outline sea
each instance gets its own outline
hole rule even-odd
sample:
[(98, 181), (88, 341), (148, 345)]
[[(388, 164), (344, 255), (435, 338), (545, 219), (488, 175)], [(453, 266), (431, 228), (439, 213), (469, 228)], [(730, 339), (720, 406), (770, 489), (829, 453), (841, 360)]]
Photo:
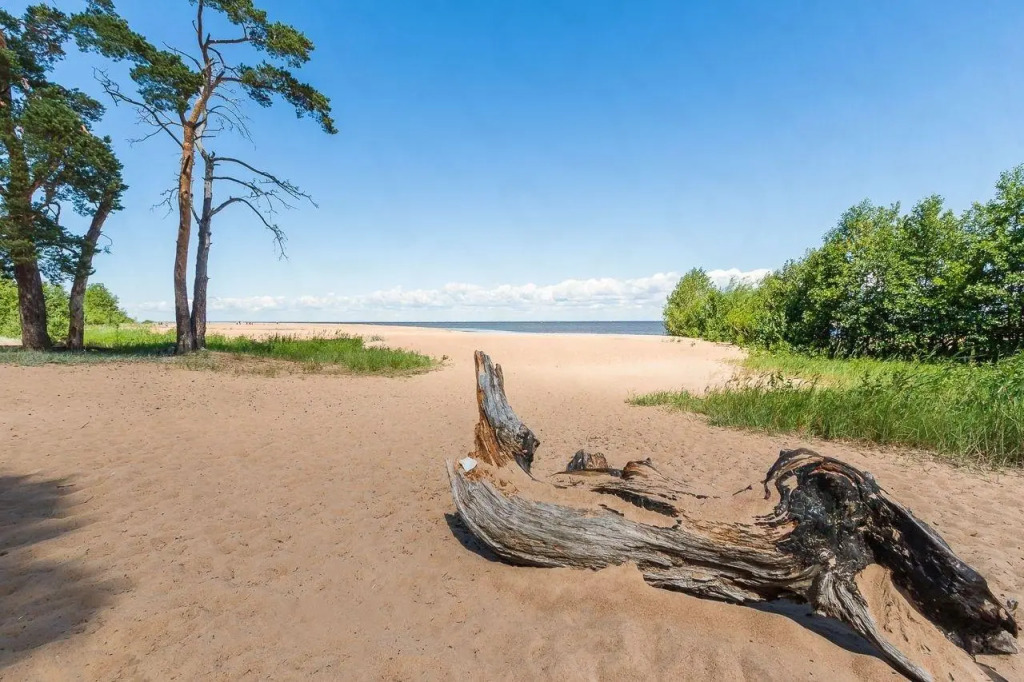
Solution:
[(364, 322), (344, 324), (359, 324), (437, 328), (470, 332), (493, 332), (546, 334), (600, 334), (665, 335), (666, 331), (662, 321), (500, 321), (496, 322), (462, 321), (450, 321), (448, 322)]

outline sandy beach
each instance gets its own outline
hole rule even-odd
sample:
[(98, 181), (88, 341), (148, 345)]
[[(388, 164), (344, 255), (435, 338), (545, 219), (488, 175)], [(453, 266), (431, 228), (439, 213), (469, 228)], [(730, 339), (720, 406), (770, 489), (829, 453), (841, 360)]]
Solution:
[[(873, 472), (886, 489), (939, 531), (961, 557), (981, 571), (999, 597), (1024, 601), (1024, 502), (1021, 475), (957, 469), (917, 454), (708, 427), (698, 416), (625, 404), (630, 394), (683, 388), (698, 390), (730, 378), (740, 351), (730, 346), (652, 336), (522, 335), (379, 326), (216, 324), (210, 331), (229, 334), (332, 334), (339, 331), (384, 338), (382, 343), (448, 358), (438, 370), (404, 378), (286, 373), (277, 376), (189, 369), (163, 362), (0, 368), (0, 430), (6, 443), (0, 469), (0, 678), (12, 680), (330, 679), (797, 680), (894, 680), (900, 677), (862, 641), (800, 607), (758, 609), (706, 601), (649, 587), (630, 565), (598, 572), (514, 567), (500, 562), (466, 531), (454, 514), (443, 462), (471, 451), (476, 413), (472, 351), (482, 349), (503, 365), (510, 403), (542, 441), (534, 467), (539, 477), (561, 469), (578, 448), (604, 452), (614, 464), (645, 457), (712, 492), (729, 494), (759, 480), (783, 447), (808, 446)], [(1008, 680), (1024, 680), (1024, 666), (1016, 656), (982, 659)]]

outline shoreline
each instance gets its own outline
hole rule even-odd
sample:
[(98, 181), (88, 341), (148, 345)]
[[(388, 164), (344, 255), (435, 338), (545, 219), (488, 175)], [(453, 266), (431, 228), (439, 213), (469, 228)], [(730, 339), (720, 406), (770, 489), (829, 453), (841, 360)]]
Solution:
[[(399, 333), (440, 333), (467, 334), (475, 336), (492, 335), (497, 336), (575, 338), (613, 338), (646, 339), (675, 342), (693, 341), (703, 344), (710, 344), (722, 347), (735, 347), (730, 344), (724, 344), (683, 337), (640, 333), (636, 334), (613, 332), (522, 331), (481, 328), (456, 328), (436, 326), (418, 326), (413, 324), (333, 322), (253, 322), (249, 323), (225, 322), (208, 322), (207, 333), (218, 333), (231, 336), (244, 335), (246, 330), (261, 334), (284, 330), (302, 335), (313, 334), (320, 331), (351, 329), (344, 332), (356, 336), (368, 336), (384, 332)], [(155, 322), (150, 325), (162, 331), (174, 330), (174, 322)]]
[[(662, 325), (660, 320), (644, 320), (638, 321), (626, 320), (604, 321), (593, 320), (579, 321), (495, 321), (491, 322), (459, 321), (430, 322), (426, 321), (401, 322), (341, 321), (320, 322), (308, 321), (255, 321), (251, 322), (227, 320), (215, 320), (208, 323), (210, 325), (247, 328), (272, 326), (327, 327), (382, 327), (398, 329), (437, 330), (477, 333), (490, 333), (539, 335), (602, 336), (616, 336), (674, 338), (666, 333), (635, 332), (615, 330), (607, 331), (594, 331), (586, 329), (586, 325), (603, 326), (611, 330), (617, 325)], [(161, 328), (173, 327), (174, 323), (165, 321), (151, 323)], [(501, 328), (487, 325), (524, 326), (528, 328)], [(552, 325), (550, 329), (529, 329), (531, 325), (543, 326)], [(580, 325), (579, 330), (570, 328)]]

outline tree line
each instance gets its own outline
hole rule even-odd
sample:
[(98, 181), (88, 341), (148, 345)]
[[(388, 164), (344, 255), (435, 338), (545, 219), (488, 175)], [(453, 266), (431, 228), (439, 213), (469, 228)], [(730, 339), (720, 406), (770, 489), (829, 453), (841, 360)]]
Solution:
[[(117, 297), (102, 283), (93, 283), (88, 285), (82, 300), (83, 304), (82, 317), (85, 325), (116, 325), (133, 323), (134, 321), (121, 306)], [(43, 288), (47, 315), (48, 331), (51, 337), (59, 337), (67, 333), (70, 325), (70, 299), (69, 292), (59, 285), (44, 282)], [(17, 287), (13, 281), (0, 279), (0, 338), (16, 338), (21, 336)]]
[[(283, 248), (284, 232), (274, 220), (275, 212), (298, 201), (313, 201), (299, 187), (246, 159), (217, 155), (218, 140), (226, 134), (251, 139), (244, 112), (246, 102), (266, 107), (281, 99), (293, 107), (300, 117), (309, 116), (328, 134), (336, 133), (329, 98), (293, 74), (310, 59), (314, 44), (295, 27), (272, 20), (250, 0), (189, 0), (195, 10), (189, 47), (157, 47), (118, 14), (112, 0), (88, 0), (80, 13), (66, 13), (46, 4), (31, 5), (20, 17), (0, 9), (0, 280), (16, 288), (19, 331), (24, 348), (46, 349), (63, 336), (69, 348), (82, 348), (89, 277), (108, 216), (121, 209), (126, 188), (110, 137), (95, 133), (105, 108), (86, 92), (59, 84), (53, 79), (54, 67), (65, 57), (68, 44), (130, 66), (126, 85), (100, 72), (97, 85), (115, 104), (134, 107), (147, 131), (140, 140), (159, 138), (172, 144), (176, 181), (163, 197), (178, 215), (173, 273), (177, 351), (183, 354), (204, 347), (207, 314), (208, 266), (214, 216), (234, 206), (252, 212), (256, 223), (270, 230), (276, 243)], [(55, 292), (68, 280), (67, 327), (53, 324)], [(191, 305), (188, 288), (188, 263), (194, 223), (199, 227)], [(89, 226), (79, 233), (68, 225), (68, 213), (84, 216)], [(202, 201), (195, 200), (193, 184), (202, 182)], [(254, 64), (235, 59), (232, 55), (259, 59)], [(203, 162), (201, 175), (194, 170), (197, 155)]]
[(866, 200), (843, 213), (835, 227), (826, 233), (822, 244), (767, 276), (757, 285), (733, 283), (719, 290), (700, 268), (685, 274), (667, 300), (663, 313), (668, 333), (773, 349), (785, 348), (840, 357), (1000, 359), (1024, 350), (1024, 164), (1001, 174), (993, 199), (975, 204), (958, 215), (945, 207), (941, 196), (926, 197), (905, 213), (899, 204), (879, 207)]

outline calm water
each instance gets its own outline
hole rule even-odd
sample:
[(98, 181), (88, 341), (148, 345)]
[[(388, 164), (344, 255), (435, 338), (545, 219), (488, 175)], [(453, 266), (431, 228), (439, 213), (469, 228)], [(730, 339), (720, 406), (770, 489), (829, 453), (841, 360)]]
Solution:
[(594, 334), (665, 335), (665, 330), (662, 321), (551, 321), (517, 322), (396, 322), (362, 323), (357, 324), (379, 324), (395, 326), (425, 327), (467, 331), (495, 331), (515, 333), (569, 333)]

